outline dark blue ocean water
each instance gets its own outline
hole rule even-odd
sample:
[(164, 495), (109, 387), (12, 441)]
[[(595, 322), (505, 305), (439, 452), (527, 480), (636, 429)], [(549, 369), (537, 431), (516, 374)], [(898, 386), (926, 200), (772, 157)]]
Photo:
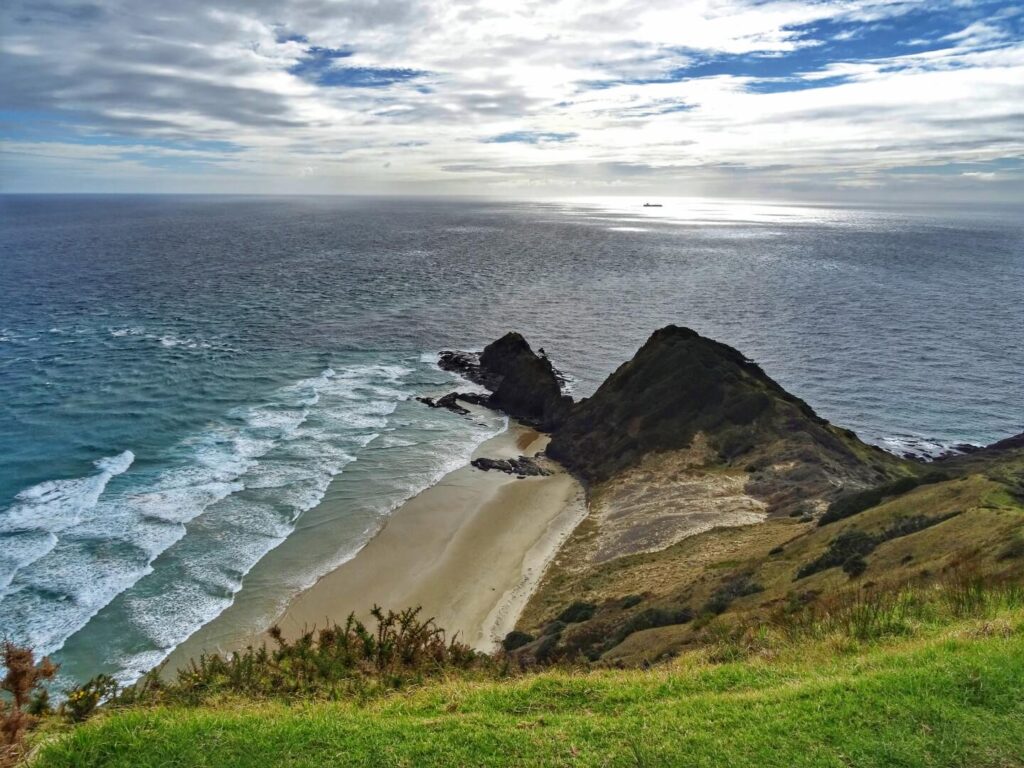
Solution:
[[(443, 347), (477, 348), (508, 329), (520, 329), (570, 374), (576, 395), (587, 395), (657, 327), (674, 321), (738, 347), (825, 416), (892, 450), (937, 451), (954, 442), (984, 443), (1024, 430), (1024, 219), (1017, 210), (893, 211), (681, 200), (648, 210), (631, 201), (493, 202), (339, 198), (0, 197), (0, 630), (56, 655), (72, 678), (107, 670), (131, 679), (235, 600), (251, 568), (285, 540), (300, 536), (308, 555), (267, 577), (285, 597), (354, 552), (397, 504), (467, 457), (474, 446), (503, 426), (497, 417), (466, 419), (426, 409), (410, 398), (453, 384), (432, 362)], [(325, 494), (335, 494), (331, 515), (317, 510)]]

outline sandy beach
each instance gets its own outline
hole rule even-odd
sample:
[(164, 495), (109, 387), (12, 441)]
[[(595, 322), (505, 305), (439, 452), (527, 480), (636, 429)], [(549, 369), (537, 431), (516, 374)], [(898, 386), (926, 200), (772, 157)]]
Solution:
[[(498, 471), (484, 472), (468, 465), (455, 470), (398, 508), (378, 534), (353, 558), (325, 576), (294, 599), (277, 622), (286, 637), (296, 637), (306, 629), (344, 621), (350, 611), (365, 619), (374, 604), (395, 609), (418, 605), (441, 626), (478, 649), (490, 650), (510, 631), (547, 565), (586, 512), (581, 486), (554, 463), (544, 463), (554, 474), (520, 479)], [(535, 454), (544, 448), (547, 438), (533, 430), (513, 423), (507, 431), (480, 445), (473, 457), (505, 458)]]

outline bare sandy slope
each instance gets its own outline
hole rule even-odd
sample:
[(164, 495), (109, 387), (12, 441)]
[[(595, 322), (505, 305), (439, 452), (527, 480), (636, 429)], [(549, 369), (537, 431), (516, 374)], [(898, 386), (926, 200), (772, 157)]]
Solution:
[[(287, 637), (295, 637), (307, 628), (343, 621), (351, 611), (364, 620), (374, 604), (396, 609), (418, 605), (441, 626), (477, 648), (489, 651), (513, 626), (546, 567), (562, 544), (586, 513), (582, 489), (576, 481), (555, 464), (545, 464), (555, 472), (550, 476), (519, 479), (497, 471), (484, 472), (465, 465), (402, 505), (362, 551), (295, 598), (277, 622)], [(512, 425), (508, 431), (483, 444), (475, 455), (497, 458), (534, 454), (543, 448), (547, 438), (522, 426)]]

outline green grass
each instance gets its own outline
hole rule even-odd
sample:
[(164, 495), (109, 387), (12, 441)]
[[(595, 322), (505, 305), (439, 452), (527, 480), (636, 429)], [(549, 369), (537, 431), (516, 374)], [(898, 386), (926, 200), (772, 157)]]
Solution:
[(287, 703), (226, 701), (197, 708), (138, 708), (108, 713), (67, 733), (41, 732), (37, 768), (64, 766), (198, 767), (285, 766), (746, 766), (867, 766), (1024, 766), (1024, 612), (1015, 609), (997, 617), (947, 626), (926, 636), (866, 645), (847, 640), (840, 646), (834, 638), (773, 648), (734, 663), (713, 664), (710, 649), (685, 655), (671, 665), (647, 671), (550, 672), (513, 680), (476, 682), (455, 679), (361, 705), (351, 702)]

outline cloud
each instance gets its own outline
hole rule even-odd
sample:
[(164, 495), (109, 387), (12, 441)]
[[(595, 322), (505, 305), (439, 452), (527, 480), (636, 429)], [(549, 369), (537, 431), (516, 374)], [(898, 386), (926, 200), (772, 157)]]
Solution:
[(805, 188), (863, 189), (915, 183), (922, 174), (899, 171), (908, 167), (944, 169), (950, 185), (974, 184), (988, 172), (1000, 194), (1022, 195), (1019, 174), (982, 167), (1024, 157), (1024, 17), (1010, 2), (918, 2), (911, 0), (555, 0), (497, 4), (483, 0), (354, 0), (177, 0), (172, 11), (136, 0), (111, 0), (102, 4), (10, 0), (0, 8), (0, 64), (6, 76), (0, 95), (0, 136), (6, 144), (0, 171), (7, 189), (60, 187), (62, 166), (85, 186), (161, 189), (172, 179), (183, 189), (330, 191), (417, 188), (454, 192), (496, 188), (602, 190), (609, 185), (679, 191), (744, 185), (756, 176), (782, 196)]

